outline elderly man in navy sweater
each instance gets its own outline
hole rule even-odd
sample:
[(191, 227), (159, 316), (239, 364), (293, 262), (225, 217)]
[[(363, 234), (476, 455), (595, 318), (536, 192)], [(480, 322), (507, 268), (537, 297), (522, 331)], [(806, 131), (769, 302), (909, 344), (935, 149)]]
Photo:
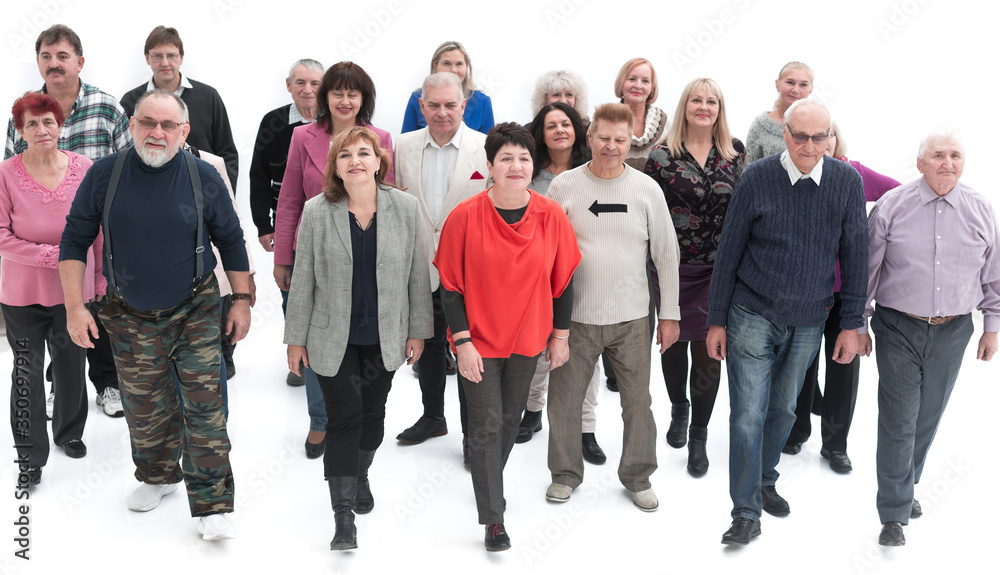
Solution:
[(730, 493), (733, 501), (732, 524), (721, 542), (745, 544), (760, 533), (761, 508), (776, 517), (789, 514), (789, 504), (775, 491), (779, 455), (794, 422), (796, 401), (806, 370), (818, 351), (827, 315), (833, 303), (834, 268), (838, 257), (842, 271), (840, 335), (835, 345), (834, 360), (848, 364), (857, 353), (857, 328), (861, 327), (867, 276), (867, 238), (862, 177), (848, 164), (824, 157), (831, 121), (825, 106), (814, 100), (799, 100), (785, 113), (784, 134), (787, 150), (749, 165), (736, 187), (724, 226), (711, 286), (707, 344), (710, 356), (727, 361), (731, 405), (730, 428)]
[(89, 335), (97, 336), (95, 322), (84, 306), (82, 287), (87, 247), (103, 229), (108, 297), (99, 314), (107, 329), (118, 369), (139, 487), (128, 499), (132, 511), (150, 511), (185, 480), (190, 510), (206, 540), (231, 538), (234, 532), (228, 516), (234, 505), (233, 475), (229, 459), (230, 445), (221, 393), (220, 302), (218, 285), (213, 272), (217, 262), (208, 242), (218, 247), (235, 300), (225, 327), (236, 342), (246, 335), (250, 321), (249, 267), (242, 230), (221, 177), (211, 165), (179, 151), (189, 130), (185, 103), (171, 91), (155, 90), (140, 96), (130, 126), (136, 146), (97, 161), (86, 174), (74, 199), (60, 245), (60, 272), (66, 303), (68, 332), (77, 346), (92, 347)]

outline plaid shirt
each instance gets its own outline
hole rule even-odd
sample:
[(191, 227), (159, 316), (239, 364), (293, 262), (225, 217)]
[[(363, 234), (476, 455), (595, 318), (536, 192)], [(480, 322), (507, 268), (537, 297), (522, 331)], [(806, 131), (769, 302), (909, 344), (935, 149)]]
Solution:
[[(95, 160), (126, 148), (132, 144), (127, 118), (122, 107), (114, 97), (93, 86), (81, 81), (79, 93), (71, 112), (62, 126), (58, 144), (59, 149), (71, 151)], [(8, 124), (4, 158), (7, 159), (24, 151), (28, 147), (15, 128), (12, 116)], [(42, 92), (46, 91), (43, 84)]]

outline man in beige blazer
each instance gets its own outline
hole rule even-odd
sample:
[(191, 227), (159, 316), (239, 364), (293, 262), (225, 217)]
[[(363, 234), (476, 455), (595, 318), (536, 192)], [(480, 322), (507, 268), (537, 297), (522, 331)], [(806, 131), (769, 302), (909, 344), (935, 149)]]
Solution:
[[(484, 148), (485, 136), (467, 127), (462, 120), (465, 106), (465, 99), (458, 76), (451, 73), (435, 73), (425, 78), (419, 107), (427, 120), (427, 127), (401, 135), (395, 153), (395, 184), (418, 198), (422, 217), (427, 227), (429, 261), (433, 261), (442, 228), (450, 212), (458, 204), (486, 188), (488, 173)], [(446, 375), (447, 325), (442, 308), (438, 274), (429, 262), (434, 314), (434, 335), (425, 341), (424, 351), (417, 364), (424, 411), (416, 423), (398, 435), (396, 439), (405, 444), (420, 444), (428, 438), (447, 434), (447, 425), (444, 416), (444, 398)], [(459, 392), (463, 438), (467, 430), (464, 394), (459, 386)]]

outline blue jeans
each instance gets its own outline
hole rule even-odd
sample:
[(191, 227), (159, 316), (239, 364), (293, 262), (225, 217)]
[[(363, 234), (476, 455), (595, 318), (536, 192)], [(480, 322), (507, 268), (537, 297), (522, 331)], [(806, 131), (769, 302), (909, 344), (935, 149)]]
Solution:
[[(303, 380), (304, 378), (307, 400), (307, 408), (310, 419), (310, 431), (325, 432), (327, 423), (327, 415), (322, 392), (319, 382), (315, 373), (312, 369), (307, 367), (302, 370)], [(289, 292), (280, 289), (283, 301), (282, 306), (283, 316), (286, 312)], [(294, 272), (294, 263), (291, 268)]]
[(779, 475), (775, 468), (795, 419), (796, 402), (806, 371), (819, 348), (825, 324), (803, 327), (778, 325), (751, 311), (735, 304), (730, 306), (727, 331), (727, 367), (729, 380), (731, 409), (730, 422), (730, 492), (733, 503), (732, 518), (742, 517), (759, 520), (762, 510), (761, 486), (775, 485)]

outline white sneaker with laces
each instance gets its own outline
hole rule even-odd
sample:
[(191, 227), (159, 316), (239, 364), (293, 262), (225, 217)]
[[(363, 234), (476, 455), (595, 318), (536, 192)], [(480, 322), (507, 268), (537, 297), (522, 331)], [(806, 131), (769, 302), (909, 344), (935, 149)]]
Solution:
[(120, 391), (115, 388), (107, 387), (101, 394), (96, 397), (96, 401), (97, 405), (102, 406), (105, 413), (111, 417), (122, 417), (124, 414)]
[(54, 390), (47, 396), (45, 409), (46, 411), (46, 416), (48, 420), (52, 420), (54, 409), (54, 401), (55, 397), (54, 394)]
[(231, 521), (229, 513), (217, 513), (199, 518), (198, 529), (203, 536), (203, 540), (218, 540), (231, 539), (235, 538), (235, 529)]
[(159, 505), (162, 498), (174, 492), (178, 489), (179, 483), (154, 485), (155, 484), (142, 483), (130, 496), (128, 502), (129, 509), (133, 511), (144, 512), (154, 509)]

